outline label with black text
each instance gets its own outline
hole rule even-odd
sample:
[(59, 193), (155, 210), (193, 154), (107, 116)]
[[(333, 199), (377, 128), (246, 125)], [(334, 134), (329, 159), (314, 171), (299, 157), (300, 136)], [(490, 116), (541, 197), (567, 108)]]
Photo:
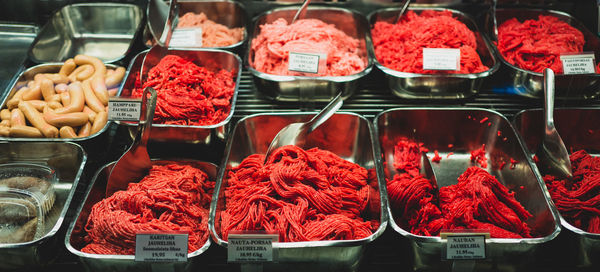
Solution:
[(460, 70), (460, 49), (448, 48), (423, 48), (423, 70)]
[(278, 240), (278, 235), (268, 234), (230, 234), (228, 237), (228, 245), (227, 249), (228, 253), (228, 262), (240, 262), (244, 263), (263, 262), (273, 262), (273, 242)]
[(446, 259), (451, 260), (460, 260), (481, 259), (485, 259), (486, 255), (485, 244), (485, 235), (448, 235), (447, 238)]
[(594, 54), (564, 54), (559, 56), (563, 65), (563, 70), (565, 75), (574, 74), (591, 74), (595, 73), (595, 61)]
[(319, 71), (320, 64), (322, 61), (326, 61), (326, 54), (307, 53), (289, 52), (289, 57), (288, 70), (290, 71), (310, 73), (318, 73)]
[(117, 98), (110, 98), (108, 105), (108, 119), (112, 121), (139, 121), (140, 117), (141, 107), (141, 99)]
[(187, 261), (188, 247), (188, 234), (137, 234), (136, 237), (135, 261), (154, 262), (183, 262)]
[(173, 31), (169, 45), (169, 47), (202, 47), (202, 28), (198, 27), (191, 28), (177, 28)]

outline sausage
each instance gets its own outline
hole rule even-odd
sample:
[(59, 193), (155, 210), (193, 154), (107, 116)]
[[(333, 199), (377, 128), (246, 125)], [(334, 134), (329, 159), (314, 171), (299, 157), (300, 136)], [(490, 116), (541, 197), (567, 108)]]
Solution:
[(83, 82), (83, 89), (86, 105), (96, 112), (97, 113), (104, 111), (104, 106), (102, 102), (97, 98), (94, 92), (91, 87), (90, 81), (88, 80), (87, 80)]
[(10, 133), (10, 129), (9, 127), (1, 126), (0, 127), (0, 137), (8, 137)]
[(125, 75), (126, 71), (127, 70), (123, 67), (117, 67), (112, 74), (106, 76), (106, 78), (105, 83), (108, 88), (111, 88), (119, 85), (122, 81)]
[(31, 88), (26, 92), (24, 92), (22, 96), (22, 100), (41, 100), (42, 98), (42, 94), (39, 82), (35, 82), (32, 88)]
[(25, 117), (21, 111), (17, 108), (13, 109), (12, 108), (10, 119), (10, 125), (13, 126), (19, 125), (24, 126), (26, 125), (26, 121)]
[(45, 73), (44, 76), (49, 79), (55, 84), (65, 84), (69, 83), (69, 79), (67, 76), (59, 74)]
[(46, 101), (38, 100), (31, 100), (27, 101), (38, 111), (41, 112), (45, 106), (49, 105), (48, 104)]
[(56, 110), (55, 113), (60, 114), (68, 113), (73, 112), (82, 112), (84, 108), (85, 104), (85, 98), (84, 93), (81, 82), (74, 82), (68, 85), (68, 89), (69, 103), (67, 104), (63, 103), (64, 107)]
[(91, 85), (97, 98), (101, 101), (104, 106), (108, 105), (109, 96), (105, 82), (104, 75), (100, 75), (102, 76), (94, 76), (91, 80)]
[(10, 127), (11, 123), (10, 124), (10, 120), (3, 120), (0, 122), (0, 126), (6, 127)]
[(53, 126), (58, 127), (68, 126), (77, 127), (85, 124), (88, 120), (88, 115), (82, 112), (76, 112), (60, 114), (57, 114), (48, 108), (50, 107), (45, 107), (43, 113), (44, 120), (49, 124)]
[(50, 79), (44, 78), (40, 80), (40, 86), (42, 94), (43, 97), (45, 101), (50, 101), (50, 97), (55, 94), (56, 94), (54, 90), (54, 84)]
[(116, 96), (117, 92), (118, 92), (118, 88), (113, 88), (108, 90), (109, 97), (113, 97)]
[(78, 81), (77, 80), (77, 75), (83, 71), (87, 69), (93, 69), (93, 66), (89, 64), (85, 64), (78, 67), (68, 75), (69, 80), (72, 82)]
[(9, 109), (15, 108), (17, 107), (20, 100), (22, 100), (22, 97), (25, 92), (29, 91), (30, 88), (28, 87), (22, 87), (17, 91), (7, 103), (8, 110)]
[(60, 94), (68, 91), (68, 85), (66, 84), (61, 83), (59, 84), (58, 84), (54, 86), (55, 90), (56, 93)]
[(70, 96), (68, 92), (64, 92), (60, 94), (60, 95), (61, 102), (65, 108), (66, 107), (70, 104)]
[(8, 109), (2, 109), (0, 112), (0, 119), (3, 120), (10, 120), (11, 116), (11, 111)]
[(10, 127), (9, 134), (10, 137), (35, 138), (42, 138), (43, 134), (37, 128), (29, 126), (19, 125), (17, 125), (15, 126)]
[(91, 65), (84, 65), (85, 68), (75, 76), (76, 80), (81, 81), (86, 80), (93, 76), (95, 71), (93, 66)]
[(106, 67), (104, 63), (99, 59), (95, 57), (84, 55), (76, 55), (74, 59), (74, 60), (77, 65), (90, 64), (92, 65), (95, 71), (93, 76), (104, 76), (106, 73)]
[(67, 76), (73, 72), (73, 71), (76, 67), (76, 65), (73, 59), (71, 58), (65, 61), (59, 72), (60, 75)]
[(87, 123), (80, 127), (79, 131), (77, 135), (79, 137), (86, 137), (90, 135), (92, 124), (89, 122), (87, 122)]
[(78, 137), (73, 128), (69, 126), (62, 126), (59, 131), (61, 139), (62, 138), (74, 138)]
[(88, 114), (88, 116), (89, 122), (93, 123), (95, 119), (96, 114), (97, 113), (88, 107), (86, 105), (83, 110), (84, 113)]
[(108, 117), (108, 113), (104, 111), (98, 113), (97, 114), (91, 128), (90, 135), (92, 135), (99, 131), (106, 125)]
[(58, 135), (58, 130), (56, 127), (52, 126), (45, 121), (42, 114), (35, 109), (28, 101), (21, 101), (18, 107), (23, 113), (28, 121), (36, 128), (40, 130), (45, 137), (50, 138), (56, 138)]

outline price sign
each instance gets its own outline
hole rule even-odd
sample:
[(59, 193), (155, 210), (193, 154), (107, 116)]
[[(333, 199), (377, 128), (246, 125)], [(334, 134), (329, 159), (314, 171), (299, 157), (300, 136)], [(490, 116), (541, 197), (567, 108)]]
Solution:
[(169, 45), (169, 47), (202, 47), (202, 28), (198, 27), (192, 28), (178, 28), (173, 31)]
[(486, 247), (485, 238), (490, 236), (486, 233), (445, 233), (440, 235), (442, 238), (447, 240), (446, 252), (445, 256), (447, 260), (463, 260), (486, 259)]
[(564, 74), (591, 74), (595, 73), (595, 59), (594, 54), (562, 54), (560, 57), (563, 67)]
[(137, 234), (136, 237), (135, 261), (154, 262), (187, 262), (188, 244), (188, 234)]
[(446, 48), (423, 48), (423, 70), (460, 70), (460, 49)]
[(278, 234), (229, 234), (228, 239), (228, 262), (254, 263), (259, 262), (273, 262), (273, 248), (272, 243), (278, 241)]
[(310, 73), (318, 73), (322, 63), (326, 65), (327, 54), (309, 53), (289, 52), (288, 70), (291, 71)]
[(108, 119), (114, 121), (139, 121), (140, 117), (141, 107), (141, 99), (119, 98), (110, 98), (108, 105)]

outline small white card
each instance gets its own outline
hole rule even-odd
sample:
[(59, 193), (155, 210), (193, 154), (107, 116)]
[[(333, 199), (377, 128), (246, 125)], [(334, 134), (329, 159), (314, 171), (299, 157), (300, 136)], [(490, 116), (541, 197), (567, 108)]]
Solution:
[(595, 58), (594, 54), (563, 54), (565, 55), (560, 55), (560, 57), (563, 67), (564, 74), (570, 75), (571, 74), (591, 74), (595, 73)]
[(229, 234), (228, 239), (228, 245), (227, 249), (228, 253), (228, 262), (248, 263), (266, 262), (270, 262), (274, 261), (273, 247), (272, 243), (278, 241), (278, 234)]
[(139, 121), (141, 112), (141, 99), (121, 98), (110, 98), (108, 105), (108, 119), (112, 121)]
[(326, 61), (327, 54), (309, 53), (289, 52), (289, 56), (288, 69), (290, 71), (310, 73), (319, 73), (320, 63)]
[(423, 48), (423, 70), (460, 70), (460, 49), (448, 48)]
[(448, 260), (462, 260), (485, 259), (486, 257), (486, 247), (485, 242), (486, 236), (482, 234), (480, 235), (473, 235), (463, 234), (461, 235), (449, 235), (445, 238), (447, 239), (446, 258)]
[(150, 262), (187, 262), (188, 246), (188, 234), (137, 234), (136, 237), (135, 261)]
[(202, 28), (198, 27), (191, 28), (177, 28), (173, 31), (169, 45), (169, 47), (202, 47)]

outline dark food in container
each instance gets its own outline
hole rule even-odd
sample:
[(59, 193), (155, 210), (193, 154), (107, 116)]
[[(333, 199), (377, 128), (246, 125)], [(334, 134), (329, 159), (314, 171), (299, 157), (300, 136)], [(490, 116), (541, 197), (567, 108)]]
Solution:
[(44, 214), (42, 210), (42, 201), (39, 196), (29, 191), (14, 189), (0, 189), (0, 244), (13, 244), (29, 242), (42, 236), (44, 224)]
[(7, 188), (28, 191), (36, 195), (37, 199), (41, 202), (42, 211), (44, 215), (51, 210), (55, 200), (54, 186), (57, 181), (57, 174), (55, 170), (50, 167), (42, 165), (26, 163), (9, 163), (7, 164), (0, 164), (0, 190)]

